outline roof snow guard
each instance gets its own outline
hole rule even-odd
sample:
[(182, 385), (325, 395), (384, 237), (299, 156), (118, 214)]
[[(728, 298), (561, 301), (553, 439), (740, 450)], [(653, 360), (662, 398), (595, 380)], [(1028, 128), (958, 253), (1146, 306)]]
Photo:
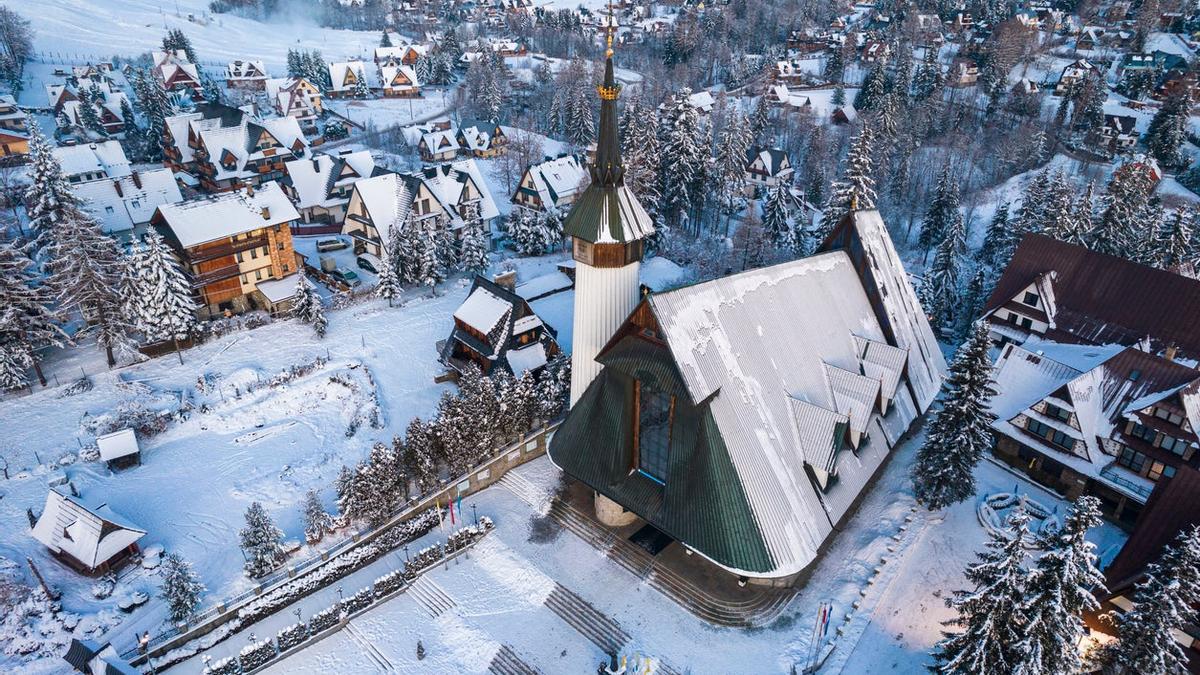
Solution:
[(595, 162), (590, 166), (591, 183), (569, 213), (564, 222), (564, 234), (593, 243), (625, 243), (646, 238), (654, 232), (652, 219), (624, 183), (624, 171), (618, 135), (616, 102), (619, 94), (619, 88), (615, 80), (611, 47), (607, 52), (604, 81), (598, 88), (601, 105), (600, 129)]

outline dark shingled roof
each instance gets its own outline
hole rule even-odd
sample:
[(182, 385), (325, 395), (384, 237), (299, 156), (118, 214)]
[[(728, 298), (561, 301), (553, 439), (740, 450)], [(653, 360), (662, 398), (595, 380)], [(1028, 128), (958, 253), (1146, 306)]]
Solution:
[[(688, 402), (686, 387), (666, 347), (635, 336), (621, 338), (597, 359), (606, 367), (591, 384), (552, 438), (549, 452), (555, 464), (596, 491), (617, 502), (668, 535), (726, 567), (753, 572), (770, 572), (774, 566), (719, 430), (705, 402), (695, 407)], [(665, 486), (630, 470), (633, 460), (631, 439), (625, 431), (631, 427), (633, 379), (676, 396)]]
[(67, 652), (63, 657), (72, 667), (81, 672), (88, 673), (88, 664), (105, 646), (91, 640), (81, 640), (73, 638)]
[(1192, 357), (1200, 356), (1200, 281), (1059, 241), (1041, 234), (1025, 234), (988, 301), (985, 311), (989, 312), (1003, 305), (1041, 275), (1053, 271), (1057, 274), (1053, 282), (1054, 300), (1057, 310), (1054, 327), (1046, 338), (1064, 342), (1101, 344), (1108, 343), (1130, 344), (1147, 336), (1152, 337), (1160, 348), (1173, 343)]

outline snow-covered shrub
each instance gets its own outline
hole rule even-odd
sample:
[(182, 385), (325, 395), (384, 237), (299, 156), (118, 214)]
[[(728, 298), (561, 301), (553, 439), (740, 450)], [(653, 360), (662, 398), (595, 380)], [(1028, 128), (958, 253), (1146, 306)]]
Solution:
[(400, 569), (388, 573), (377, 578), (373, 584), (376, 596), (381, 597), (398, 590), (405, 585), (404, 569)]
[(374, 594), (371, 587), (366, 587), (361, 589), (353, 595), (343, 600), (342, 605), (342, 609), (348, 614), (355, 612), (370, 606), (374, 600)]
[(249, 671), (264, 665), (273, 659), (276, 654), (275, 646), (272, 640), (268, 638), (243, 648), (239, 655), (239, 660), (242, 671)]
[(110, 573), (105, 575), (92, 584), (91, 589), (92, 596), (98, 599), (105, 599), (111, 596), (116, 586), (116, 579), (115, 575)]
[(303, 623), (295, 623), (279, 631), (276, 638), (279, 650), (282, 652), (302, 643), (308, 636), (308, 631), (307, 626)]
[(309, 621), (309, 627), (312, 634), (325, 630), (337, 624), (342, 613), (342, 609), (340, 605), (337, 604), (314, 614)]
[(343, 139), (349, 136), (349, 132), (345, 124), (340, 120), (335, 119), (326, 123), (324, 129), (324, 138), (329, 141)]
[(236, 656), (230, 656), (211, 663), (205, 667), (203, 671), (204, 675), (236, 675), (242, 671)]
[(60, 389), (58, 396), (61, 398), (73, 396), (90, 391), (93, 387), (92, 381), (86, 377), (81, 377), (71, 382)]

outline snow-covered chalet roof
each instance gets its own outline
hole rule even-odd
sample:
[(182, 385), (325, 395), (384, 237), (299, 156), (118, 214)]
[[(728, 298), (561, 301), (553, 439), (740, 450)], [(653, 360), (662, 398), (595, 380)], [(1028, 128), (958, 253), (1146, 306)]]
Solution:
[[(365, 63), (358, 60), (344, 62), (334, 62), (329, 64), (328, 69), (332, 84), (331, 91), (338, 92), (352, 91), (357, 86), (356, 81), (365, 80), (368, 87), (372, 86)], [(353, 78), (349, 77), (349, 73), (353, 73)], [(348, 79), (355, 80), (348, 83)]]
[(489, 335), (512, 311), (513, 307), (511, 302), (494, 294), (485, 287), (480, 286), (475, 289), (453, 314), (454, 318), (485, 335)]
[(489, 188), (474, 158), (468, 158), (432, 167), (427, 167), (420, 172), (423, 181), (451, 213), (452, 218), (461, 220), (462, 214), (458, 212), (459, 203), (464, 203), (463, 192), (468, 184), (467, 177), (479, 193), (478, 202), (481, 218), (486, 221), (498, 216), (499, 212)]
[(227, 79), (238, 80), (265, 80), (267, 77), (267, 71), (262, 61), (258, 60), (234, 60), (227, 65), (226, 72)]
[(52, 551), (65, 554), (81, 562), (89, 568), (97, 568), (145, 535), (146, 531), (135, 527), (105, 505), (89, 508), (76, 499), (51, 489), (47, 496), (45, 506), (32, 531), (32, 536)]
[(175, 204), (159, 206), (158, 214), (179, 244), (186, 248), (213, 241), (222, 240), (235, 235), (278, 224), (286, 226), (292, 221), (299, 219), (299, 214), (278, 183), (271, 181), (255, 189), (245, 188), (217, 194), (206, 198)]
[(564, 156), (544, 161), (530, 166), (527, 170), (542, 203), (547, 207), (556, 207), (565, 202), (584, 189), (590, 181), (588, 171), (575, 155), (565, 155)]
[(85, 209), (93, 215), (106, 233), (121, 232), (131, 230), (137, 225), (148, 223), (159, 206), (183, 201), (183, 197), (172, 172), (164, 167), (147, 171), (138, 171), (119, 178), (109, 178), (84, 182), (74, 186), (75, 194), (85, 201)]
[(59, 162), (65, 175), (69, 177), (86, 173), (101, 172), (110, 177), (128, 176), (131, 172), (130, 164), (120, 143), (114, 139), (100, 142), (58, 147), (53, 148), (52, 153)]
[(377, 171), (374, 159), (369, 151), (363, 150), (334, 155), (323, 153), (314, 154), (310, 159), (298, 159), (286, 162), (285, 167), (297, 198), (297, 207), (302, 209), (317, 206), (327, 207), (346, 202), (350, 196), (338, 197), (331, 192), (336, 188), (351, 185), (362, 179), (371, 177)]

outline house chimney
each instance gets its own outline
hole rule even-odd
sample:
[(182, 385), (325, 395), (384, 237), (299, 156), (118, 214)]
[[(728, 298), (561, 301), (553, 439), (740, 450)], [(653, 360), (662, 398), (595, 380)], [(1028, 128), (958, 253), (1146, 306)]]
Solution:
[(138, 171), (134, 170), (131, 174), (132, 180), (136, 188), (141, 189), (142, 185)]
[(1178, 349), (1175, 344), (1171, 344), (1167, 346), (1165, 351), (1164, 358), (1169, 361), (1174, 361), (1177, 354)]
[(517, 274), (515, 270), (510, 270), (494, 275), (493, 280), (496, 284), (511, 291), (515, 291)]
[(263, 220), (270, 220), (270, 208), (265, 206), (263, 206), (261, 213)]
[(122, 185), (119, 179), (113, 179), (113, 185), (118, 197), (123, 197), (123, 190)]
[(254, 186), (252, 185), (247, 185), (246, 188), (246, 192), (247, 196), (252, 197), (254, 196)]

